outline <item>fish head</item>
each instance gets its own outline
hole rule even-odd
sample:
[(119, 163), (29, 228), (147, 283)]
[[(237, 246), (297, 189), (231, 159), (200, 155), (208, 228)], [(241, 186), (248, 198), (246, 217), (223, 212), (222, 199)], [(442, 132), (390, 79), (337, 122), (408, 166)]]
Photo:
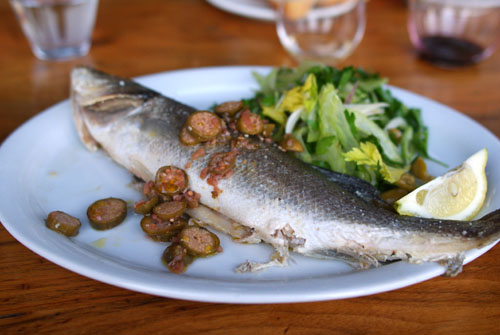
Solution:
[(106, 128), (111, 126), (118, 120), (122, 119), (127, 115), (137, 112), (144, 104), (147, 101), (153, 97), (158, 96), (158, 93), (148, 89), (130, 80), (110, 75), (88, 67), (78, 66), (73, 69), (71, 75), (71, 99), (73, 107), (73, 115), (79, 136), (88, 149), (92, 150), (96, 150), (98, 146), (97, 142), (93, 139), (89, 129), (98, 128)]

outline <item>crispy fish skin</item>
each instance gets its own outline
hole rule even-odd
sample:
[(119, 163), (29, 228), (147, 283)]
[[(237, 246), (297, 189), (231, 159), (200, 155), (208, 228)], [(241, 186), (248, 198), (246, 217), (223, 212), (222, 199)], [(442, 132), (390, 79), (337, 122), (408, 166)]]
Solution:
[[(500, 239), (500, 209), (481, 219), (468, 222), (424, 219), (399, 215), (375, 206), (346, 190), (317, 170), (270, 145), (261, 142), (257, 150), (240, 149), (232, 177), (219, 181), (219, 187), (224, 191), (216, 198), (211, 197), (212, 187), (199, 177), (201, 170), (206, 167), (211, 153), (229, 151), (229, 147), (206, 148), (207, 154), (193, 162), (191, 168), (187, 169), (191, 188), (201, 194), (201, 203), (251, 230), (260, 239), (274, 246), (279, 252), (270, 263), (285, 264), (289, 249), (308, 256), (339, 257), (359, 268), (378, 266), (380, 261), (399, 259), (414, 263), (431, 261), (446, 264), (448, 276), (460, 273), (465, 251), (484, 246)], [(178, 134), (187, 117), (194, 109), (141, 86), (133, 81), (116, 77), (85, 67), (77, 67), (71, 73), (71, 92), (75, 121), (80, 137), (90, 150), (100, 146), (118, 163), (143, 180), (151, 180), (157, 169), (165, 165), (185, 166), (198, 146), (190, 147), (180, 144)], [(256, 270), (266, 267), (249, 262), (239, 270)]]

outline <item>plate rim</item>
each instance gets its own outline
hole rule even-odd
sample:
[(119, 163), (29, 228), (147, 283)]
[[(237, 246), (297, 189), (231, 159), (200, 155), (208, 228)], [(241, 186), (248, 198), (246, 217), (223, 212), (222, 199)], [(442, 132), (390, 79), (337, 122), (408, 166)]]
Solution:
[(258, 6), (253, 7), (253, 6), (247, 4), (243, 4), (229, 0), (207, 0), (208, 3), (221, 10), (231, 14), (253, 19), (264, 21), (271, 22), (275, 21), (275, 12), (270, 6), (265, 8)]

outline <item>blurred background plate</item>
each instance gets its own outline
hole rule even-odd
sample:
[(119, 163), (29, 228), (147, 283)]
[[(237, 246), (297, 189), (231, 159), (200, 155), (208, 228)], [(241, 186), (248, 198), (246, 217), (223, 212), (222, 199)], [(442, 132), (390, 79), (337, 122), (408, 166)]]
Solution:
[(273, 21), (275, 18), (275, 13), (273, 8), (269, 4), (268, 0), (207, 0), (207, 2), (220, 9), (231, 13), (250, 18), (268, 21)]

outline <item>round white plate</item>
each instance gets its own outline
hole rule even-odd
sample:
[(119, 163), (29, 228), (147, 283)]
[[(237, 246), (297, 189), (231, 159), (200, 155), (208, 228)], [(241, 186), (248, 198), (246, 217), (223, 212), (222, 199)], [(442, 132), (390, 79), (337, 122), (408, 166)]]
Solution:
[[(131, 202), (139, 200), (142, 196), (130, 186), (133, 177), (101, 152), (93, 153), (87, 151), (79, 141), (72, 120), (70, 102), (64, 101), (35, 116), (18, 129), (0, 146), (0, 220), (8, 231), (19, 241), (34, 252), (63, 267), (90, 278), (132, 290), (167, 297), (201, 301), (235, 303), (265, 303), (298, 302), (337, 299), (367, 295), (395, 289), (417, 283), (442, 274), (444, 268), (434, 263), (415, 265), (399, 262), (364, 271), (356, 271), (341, 262), (312, 259), (293, 254), (294, 262), (287, 268), (273, 268), (255, 274), (235, 274), (232, 269), (246, 260), (266, 261), (273, 251), (266, 245), (240, 245), (219, 233), (224, 252), (213, 257), (196, 260), (183, 275), (172, 274), (161, 264), (160, 256), (167, 245), (153, 242), (144, 236), (139, 225), (140, 217), (130, 211), (127, 220), (116, 228), (102, 232), (91, 229), (86, 218), (86, 208), (96, 199), (113, 196), (122, 198)], [(394, 94), (408, 105), (422, 108), (424, 119), (430, 130), (430, 154), (454, 167), (484, 146), (490, 151), (487, 172), (490, 186), (485, 206), (479, 216), (500, 207), (500, 195), (496, 191), (500, 181), (500, 175), (494, 171), (500, 171), (500, 142), (493, 134), (471, 119), (443, 105), (401, 89), (391, 88)], [(217, 102), (252, 96), (257, 87), (250, 71), (269, 72), (269, 67), (220, 67), (184, 70), (157, 74), (138, 78), (139, 82), (164, 94), (200, 109), (207, 108)], [(60, 209), (82, 219), (80, 234), (74, 238), (68, 238), (45, 228), (44, 220), (49, 212)], [(467, 253), (467, 263), (485, 252), (489, 247)], [(443, 174), (445, 168), (429, 162), (431, 174)]]
[(275, 21), (275, 12), (273, 7), (269, 4), (267, 0), (207, 0), (207, 2), (220, 9), (234, 14), (250, 18), (268, 21)]

